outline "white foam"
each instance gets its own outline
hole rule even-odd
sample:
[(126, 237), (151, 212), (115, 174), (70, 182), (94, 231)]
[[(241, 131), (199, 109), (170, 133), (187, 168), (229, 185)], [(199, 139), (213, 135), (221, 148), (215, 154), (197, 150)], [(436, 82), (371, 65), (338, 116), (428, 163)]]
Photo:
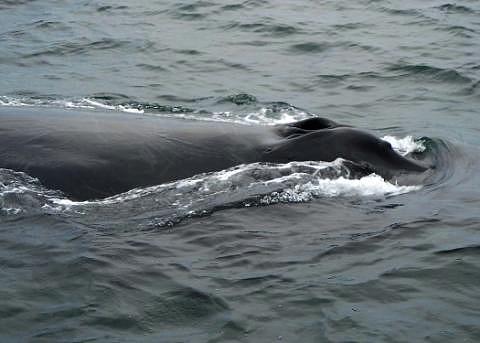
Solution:
[(14, 187), (8, 186), (4, 186), (0, 191), (0, 196), (6, 195), (9, 194), (22, 194), (28, 191), (30, 190), (26, 187), (24, 186), (12, 186)]
[(199, 183), (202, 180), (190, 179), (185, 179), (177, 182), (176, 188), (179, 189), (186, 187), (191, 187)]
[(82, 100), (87, 103), (97, 108), (101, 108), (110, 110), (114, 110), (116, 109), (115, 106), (105, 104), (101, 102), (97, 101), (87, 98), (83, 98)]
[(281, 111), (277, 113), (273, 113), (270, 108), (262, 108), (256, 112), (252, 112), (243, 117), (242, 120), (248, 123), (255, 124), (271, 125), (284, 124), (312, 117), (312, 115), (298, 109), (291, 107)]
[(19, 208), (1, 208), (1, 212), (2, 212), (7, 215), (17, 215), (23, 212), (23, 210)]
[(382, 196), (397, 195), (421, 189), (421, 186), (401, 186), (390, 183), (384, 180), (381, 176), (375, 174), (371, 174), (358, 179), (347, 179), (343, 177), (336, 179), (319, 179), (314, 183), (310, 183), (303, 187), (315, 195), (338, 196)]
[(381, 197), (397, 195), (419, 190), (423, 187), (419, 186), (400, 186), (392, 184), (386, 181), (381, 177), (375, 174), (372, 174), (358, 179), (347, 179), (343, 177), (336, 179), (320, 179), (304, 184), (298, 184), (293, 187), (284, 189), (280, 192), (274, 192), (261, 198), (260, 203), (265, 204), (271, 204), (281, 202), (307, 202), (317, 197), (337, 197), (341, 196), (348, 197), (356, 196), (367, 197)]
[(119, 105), (118, 108), (120, 111), (128, 113), (143, 114), (144, 114), (144, 110), (142, 109), (134, 108), (132, 107)]
[(133, 202), (151, 197), (164, 199), (169, 201), (161, 205), (180, 210), (185, 213), (192, 211), (196, 213), (200, 210), (206, 210), (201, 206), (215, 206), (224, 205), (231, 202), (244, 202), (250, 206), (249, 199), (259, 196), (258, 204), (266, 204), (282, 202), (305, 202), (320, 197), (350, 197), (354, 196), (367, 197), (382, 197), (396, 195), (419, 190), (422, 186), (414, 185), (400, 186), (386, 181), (381, 176), (373, 174), (357, 179), (350, 179), (343, 176), (328, 178), (322, 177), (321, 171), (330, 168), (339, 172), (344, 160), (338, 159), (333, 162), (318, 162), (314, 161), (300, 162), (292, 162), (285, 164), (267, 164), (257, 163), (242, 165), (222, 171), (198, 175), (188, 179), (150, 187), (133, 190), (101, 200), (78, 202), (60, 198), (51, 198), (52, 205), (67, 209), (82, 206), (101, 206)]
[[(147, 112), (148, 115), (179, 118), (195, 120), (227, 122), (248, 125), (256, 124), (265, 125), (271, 125), (282, 124), (311, 117), (313, 116), (292, 106), (287, 106), (277, 111), (267, 107), (262, 108), (257, 111), (248, 113), (233, 113), (229, 111), (215, 112), (205, 116), (199, 113), (155, 113)], [(18, 97), (0, 96), (0, 106), (14, 106), (18, 107), (25, 106), (47, 107), (51, 106), (69, 108), (100, 109), (139, 114), (145, 114), (145, 110), (135, 105), (122, 104), (116, 105), (107, 104), (99, 100), (86, 97), (78, 99), (37, 99), (25, 97)]]
[(275, 125), (288, 123), (312, 117), (312, 115), (293, 107), (286, 108), (278, 112), (273, 112), (271, 108), (263, 107), (257, 111), (244, 114), (240, 113), (233, 114), (232, 112), (226, 111), (214, 112), (210, 117), (199, 117), (198, 115), (184, 114), (175, 114), (175, 116), (180, 116), (183, 118), (201, 120), (227, 122), (248, 125)]
[(73, 201), (69, 199), (65, 198), (52, 198), (52, 202), (58, 205), (60, 205), (68, 208), (74, 206), (90, 204), (94, 202), (86, 201)]
[(61, 107), (62, 105), (68, 108), (74, 108), (91, 109), (96, 109), (94, 108), (96, 107), (87, 105), (81, 102), (67, 101), (59, 101), (57, 102)]
[(8, 97), (6, 96), (0, 96), (0, 105), (3, 106), (35, 106), (35, 104), (28, 103), (20, 99)]
[(39, 99), (25, 98), (17, 98), (4, 96), (0, 96), (0, 106), (30, 107), (48, 107), (52, 106), (57, 107), (91, 109), (104, 109), (114, 111), (142, 114), (144, 111), (140, 109), (126, 105), (109, 105), (93, 99), (87, 98), (64, 100)]
[(392, 145), (392, 148), (402, 155), (406, 155), (413, 152), (422, 152), (425, 150), (425, 146), (419, 141), (415, 141), (412, 136), (407, 136), (403, 138), (398, 138), (393, 136), (388, 135), (381, 138), (388, 142)]

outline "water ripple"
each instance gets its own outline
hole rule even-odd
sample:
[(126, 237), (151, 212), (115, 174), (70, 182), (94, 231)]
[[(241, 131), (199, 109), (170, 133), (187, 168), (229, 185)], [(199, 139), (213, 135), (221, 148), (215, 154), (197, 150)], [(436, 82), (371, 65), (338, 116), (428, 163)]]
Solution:
[(471, 83), (472, 79), (462, 74), (458, 71), (453, 69), (446, 69), (432, 66), (428, 65), (418, 64), (393, 64), (386, 69), (394, 72), (400, 72), (399, 76), (415, 76), (430, 77), (432, 80), (444, 82), (463, 83)]
[(466, 6), (449, 3), (447, 3), (437, 7), (439, 9), (442, 11), (454, 13), (472, 13), (476, 12), (472, 9)]
[(89, 54), (93, 51), (100, 50), (114, 50), (125, 46), (129, 44), (129, 42), (110, 38), (105, 38), (100, 40), (95, 41), (73, 42), (60, 42), (56, 43), (52, 46), (47, 49), (23, 55), (23, 58), (27, 58), (47, 56), (55, 56), (59, 57), (67, 55), (74, 55)]

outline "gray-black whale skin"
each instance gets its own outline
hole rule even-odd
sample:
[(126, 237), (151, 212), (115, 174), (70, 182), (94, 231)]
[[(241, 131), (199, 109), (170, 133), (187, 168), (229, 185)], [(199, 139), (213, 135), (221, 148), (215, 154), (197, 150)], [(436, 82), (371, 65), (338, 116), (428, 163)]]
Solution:
[(145, 187), (190, 177), (196, 174), (221, 170), (243, 163), (305, 161), (309, 160), (332, 161), (340, 157), (367, 167), (388, 179), (399, 173), (424, 172), (427, 168), (396, 153), (388, 143), (364, 131), (321, 118), (314, 118), (284, 125), (270, 126), (250, 125), (149, 116), (141, 114), (55, 109), (50, 108), (4, 107), (0, 109), (0, 167), (23, 172), (39, 179), (46, 187), (63, 191), (65, 195), (74, 200), (89, 200), (103, 198), (124, 192), (137, 187)]

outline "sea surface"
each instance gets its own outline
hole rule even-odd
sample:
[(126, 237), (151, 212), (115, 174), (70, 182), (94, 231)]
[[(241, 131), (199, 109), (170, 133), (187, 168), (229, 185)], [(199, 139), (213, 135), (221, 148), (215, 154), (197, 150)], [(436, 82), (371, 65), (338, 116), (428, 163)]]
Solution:
[(230, 121), (247, 125), (271, 125), (317, 116), (364, 128), (391, 142), (400, 153), (434, 163), (436, 168), (428, 177), (400, 185), (373, 174), (350, 179), (345, 161), (243, 165), (166, 184), (140, 189), (97, 201), (77, 203), (28, 175), (0, 168), (0, 342), (480, 342), (480, 11), (479, 0), (444, 1), (378, 0), (284, 0), (138, 1), (126, 0), (0, 0), (0, 104), (2, 111), (21, 106), (114, 112), (123, 117), (131, 112), (148, 116), (171, 116), (195, 120)]

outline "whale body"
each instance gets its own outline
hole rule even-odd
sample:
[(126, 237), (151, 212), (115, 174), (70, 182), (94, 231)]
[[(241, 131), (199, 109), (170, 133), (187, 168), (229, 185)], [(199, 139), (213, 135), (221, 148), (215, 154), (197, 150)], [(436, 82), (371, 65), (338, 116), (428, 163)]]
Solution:
[(322, 118), (312, 118), (292, 123), (274, 126), (248, 125), (220, 122), (183, 119), (125, 113), (54, 109), (48, 108), (23, 108), (5, 107), (0, 109), (0, 167), (23, 172), (39, 179), (44, 186), (61, 191), (72, 200), (89, 200), (103, 198), (124, 192), (134, 188), (150, 186), (187, 178), (200, 173), (218, 171), (240, 164), (258, 162), (283, 163), (293, 161), (332, 161), (338, 158), (346, 159), (365, 167), (388, 179), (400, 173), (421, 173), (428, 169), (418, 162), (405, 158), (394, 151), (390, 144), (365, 131)]

